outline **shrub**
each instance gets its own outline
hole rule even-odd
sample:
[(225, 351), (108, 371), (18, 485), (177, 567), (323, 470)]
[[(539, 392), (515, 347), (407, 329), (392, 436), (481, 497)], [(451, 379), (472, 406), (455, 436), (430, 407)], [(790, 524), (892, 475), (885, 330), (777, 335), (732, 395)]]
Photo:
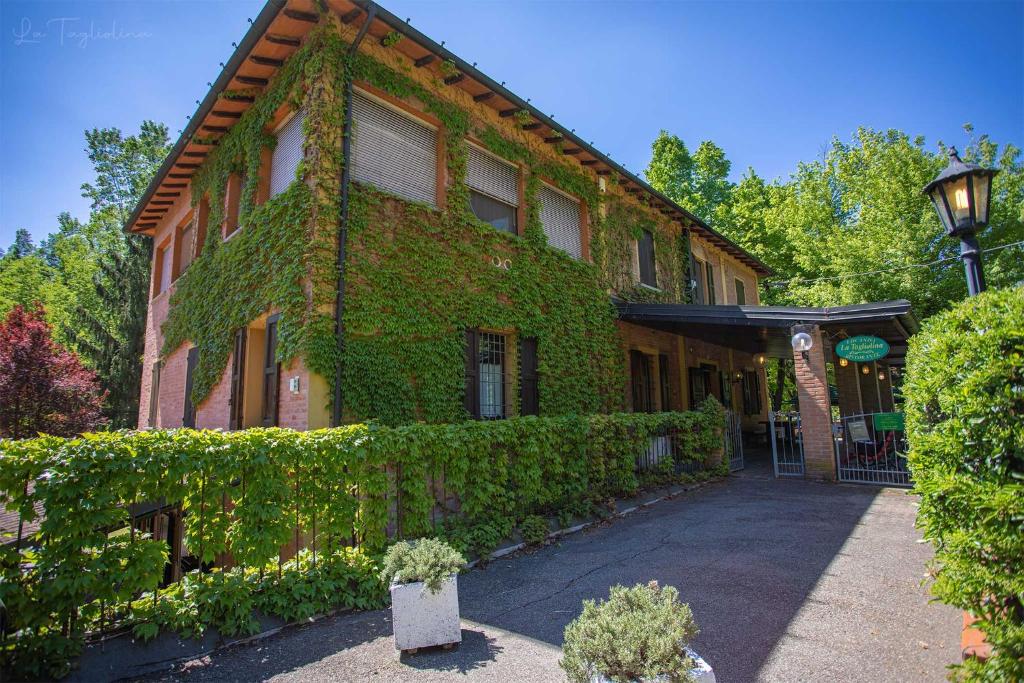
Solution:
[(393, 545), (384, 556), (381, 577), (385, 582), (404, 583), (423, 582), (430, 592), (434, 593), (441, 589), (441, 584), (465, 566), (466, 560), (459, 552), (443, 541), (432, 538), (424, 538), (412, 542), (404, 541)]
[(683, 648), (698, 632), (688, 605), (678, 602), (678, 592), (672, 587), (660, 587), (653, 581), (646, 585), (639, 584), (631, 588), (613, 586), (608, 601), (584, 601), (582, 614), (565, 628), (562, 666), (571, 682), (588, 683), (598, 674), (617, 682), (648, 680), (662, 677), (674, 683), (693, 680), (690, 671), (695, 664)]
[(982, 294), (930, 319), (910, 344), (905, 385), (907, 432), (911, 447), (908, 458), (916, 492), (921, 496), (918, 525), (935, 547), (933, 593), (942, 601), (973, 613), (995, 652), (987, 662), (969, 660), (958, 673), (964, 677), (988, 680), (1024, 680), (1024, 287)]
[(520, 533), (525, 543), (529, 545), (537, 545), (542, 543), (546, 540), (550, 530), (547, 520), (543, 517), (538, 515), (530, 515), (523, 519), (519, 526)]

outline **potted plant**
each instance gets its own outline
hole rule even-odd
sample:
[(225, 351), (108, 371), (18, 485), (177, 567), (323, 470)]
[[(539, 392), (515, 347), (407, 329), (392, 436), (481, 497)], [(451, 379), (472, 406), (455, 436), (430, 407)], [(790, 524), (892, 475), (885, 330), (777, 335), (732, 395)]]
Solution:
[(461, 633), (457, 586), (457, 574), (466, 562), (463, 556), (449, 545), (437, 539), (426, 538), (415, 541), (397, 543), (388, 550), (383, 561), (382, 579), (390, 583), (393, 627), (396, 649), (410, 654), (423, 647), (441, 646), (450, 647), (461, 642)]
[(627, 588), (620, 585), (611, 588), (609, 599), (598, 602), (591, 600), (584, 601), (582, 614), (565, 628), (563, 655), (560, 665), (573, 683), (625, 683), (653, 681), (715, 683), (715, 677), (711, 667), (687, 646), (698, 631), (688, 605), (679, 602), (678, 593), (673, 587), (660, 587), (656, 581)]

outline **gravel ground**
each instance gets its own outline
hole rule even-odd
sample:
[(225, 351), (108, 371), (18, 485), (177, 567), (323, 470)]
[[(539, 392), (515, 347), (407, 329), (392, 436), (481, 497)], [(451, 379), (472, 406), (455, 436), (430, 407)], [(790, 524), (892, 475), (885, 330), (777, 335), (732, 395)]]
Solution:
[(436, 650), (400, 657), (393, 648), (388, 611), (340, 615), (190, 662), (155, 680), (402, 681), (563, 681), (558, 664), (564, 626), (580, 612), (582, 599), (604, 597), (610, 585), (657, 581), (677, 587), (702, 629), (693, 646), (715, 669), (719, 681), (942, 681), (946, 666), (959, 658), (959, 615), (952, 608), (930, 603), (921, 582), (931, 551), (914, 529), (915, 500), (904, 491), (773, 479), (755, 461), (743, 474), (661, 503), (604, 526), (563, 539), (559, 544), (498, 561), (459, 577), (464, 643), (453, 651)]

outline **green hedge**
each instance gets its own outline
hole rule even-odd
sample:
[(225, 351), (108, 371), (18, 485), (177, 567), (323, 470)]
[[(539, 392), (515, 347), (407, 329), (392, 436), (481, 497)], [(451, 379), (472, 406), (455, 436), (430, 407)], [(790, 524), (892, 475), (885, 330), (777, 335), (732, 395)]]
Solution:
[[(673, 462), (665, 459), (656, 471), (637, 473), (635, 465), (650, 436), (667, 428), (678, 432), (682, 461), (701, 461), (722, 443), (723, 410), (711, 399), (698, 411), (683, 413), (592, 415), (393, 427), (365, 424), (308, 432), (264, 428), (233, 432), (183, 430), (98, 433), (75, 439), (44, 438), (0, 444), (0, 500), (29, 521), (45, 509), (39, 529), (17, 551), (11, 543), (0, 549), (0, 597), (8, 609), (9, 635), (3, 647), (5, 667), (27, 675), (58, 675), (79, 647), (86, 631), (133, 623), (137, 636), (151, 637), (164, 627), (192, 636), (210, 625), (228, 634), (254, 630), (253, 609), (292, 619), (339, 606), (372, 607), (385, 595), (377, 576), (377, 559), (390, 540), (440, 534), (461, 549), (484, 555), (531, 515), (572, 516), (591, 513), (610, 498), (632, 494), (646, 482), (678, 479)], [(208, 563), (229, 552), (236, 566), (229, 570), (189, 574), (183, 582), (153, 594), (166, 564), (166, 543), (130, 531), (129, 506), (146, 501), (181, 502), (187, 550)], [(299, 537), (308, 549), (288, 562), (279, 561), (281, 547)], [(17, 530), (5, 527), (9, 539)]]
[(933, 592), (940, 600), (975, 614), (996, 654), (985, 663), (971, 659), (957, 673), (967, 678), (998, 681), (1024, 680), (1024, 287), (982, 294), (930, 319), (922, 331), (911, 340), (905, 386), (907, 428), (911, 446), (909, 460), (916, 491), (922, 498), (917, 522), (936, 549)]

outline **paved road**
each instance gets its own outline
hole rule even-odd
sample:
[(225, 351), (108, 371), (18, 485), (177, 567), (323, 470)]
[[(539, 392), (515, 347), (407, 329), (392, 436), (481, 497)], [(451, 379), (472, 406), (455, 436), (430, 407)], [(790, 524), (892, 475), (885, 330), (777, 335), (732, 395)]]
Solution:
[(656, 581), (676, 586), (691, 606), (702, 631), (693, 645), (715, 669), (720, 681), (943, 681), (946, 666), (958, 659), (959, 618), (954, 609), (930, 603), (920, 583), (930, 551), (914, 530), (915, 500), (902, 491), (771, 479), (754, 466), (747, 473), (658, 504), (603, 527), (575, 535), (539, 551), (497, 561), (460, 577), (464, 641), (459, 649), (399, 657), (392, 645), (388, 612), (341, 615), (187, 664), (163, 680), (274, 680), (563, 681), (557, 664), (564, 626), (579, 613), (582, 599), (606, 596), (609, 585)]

